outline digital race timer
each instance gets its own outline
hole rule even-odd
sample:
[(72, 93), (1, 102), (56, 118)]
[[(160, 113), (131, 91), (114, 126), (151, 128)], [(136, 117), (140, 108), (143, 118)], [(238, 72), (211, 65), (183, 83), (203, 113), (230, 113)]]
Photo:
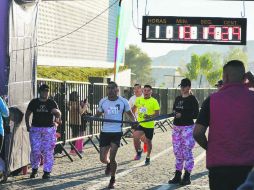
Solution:
[(154, 16), (144, 16), (143, 19), (142, 38), (142, 42), (165, 43), (185, 43), (208, 44), (227, 44), (242, 45), (246, 45), (247, 18), (230, 18), (208, 17), (188, 17)]

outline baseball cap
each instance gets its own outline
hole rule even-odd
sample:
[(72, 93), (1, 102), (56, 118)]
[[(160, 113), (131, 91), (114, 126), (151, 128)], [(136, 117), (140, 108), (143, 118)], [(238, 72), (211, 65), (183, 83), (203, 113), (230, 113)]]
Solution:
[(191, 81), (187, 78), (183, 78), (185, 79), (182, 79), (180, 84), (177, 86), (185, 87), (189, 86), (190, 88), (191, 84)]
[(42, 84), (39, 88), (39, 92), (45, 91), (49, 91), (49, 86), (46, 84)]
[(215, 86), (216, 87), (224, 85), (223, 84), (223, 80), (219, 80)]

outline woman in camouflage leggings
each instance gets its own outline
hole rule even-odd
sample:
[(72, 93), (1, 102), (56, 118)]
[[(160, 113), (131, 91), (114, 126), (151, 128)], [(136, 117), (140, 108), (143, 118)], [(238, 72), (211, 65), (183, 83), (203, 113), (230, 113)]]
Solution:
[[(44, 169), (43, 167), (44, 175), (41, 177), (44, 179), (50, 179), (50, 173), (52, 169), (54, 163), (54, 159), (53, 154), (56, 141), (56, 128), (60, 121), (61, 116), (61, 112), (59, 111), (57, 103), (54, 100), (48, 99), (49, 92), (49, 88), (47, 85), (43, 84), (39, 89), (40, 94), (40, 98), (33, 99), (29, 104), (26, 112), (25, 117), (27, 129), (30, 133), (30, 137), (31, 151), (30, 159), (32, 168), (32, 172), (29, 178), (34, 178), (39, 175), (37, 174), (41, 159), (41, 154), (44, 160)], [(29, 120), (30, 116), (33, 112), (32, 125), (30, 125)]]
[[(197, 118), (199, 111), (199, 107), (198, 102), (191, 92), (191, 81), (186, 78), (181, 81), (180, 87), (181, 85), (181, 95), (176, 98), (174, 104), (173, 111), (175, 112), (174, 125), (172, 136), (173, 148), (176, 160), (175, 169), (176, 167), (175, 177), (169, 181), (170, 184), (174, 184), (179, 183), (182, 185), (187, 185), (191, 183), (190, 178), (190, 174), (194, 166), (194, 161), (193, 157), (192, 150), (195, 144), (194, 140), (193, 135), (194, 124), (193, 119)], [(185, 172), (183, 177), (181, 180), (181, 175), (184, 168)]]

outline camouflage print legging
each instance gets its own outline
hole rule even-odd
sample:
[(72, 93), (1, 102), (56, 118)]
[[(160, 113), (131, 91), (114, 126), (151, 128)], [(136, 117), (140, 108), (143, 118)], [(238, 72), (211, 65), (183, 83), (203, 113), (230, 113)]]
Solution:
[(39, 165), (40, 165), (41, 155), (43, 156), (44, 160), (44, 169), (42, 169), (46, 172), (51, 172), (54, 162), (54, 158), (53, 154), (56, 141), (56, 128), (54, 127), (32, 127), (30, 131), (31, 154), (30, 157), (31, 165), (33, 169), (38, 169)]
[(192, 150), (195, 144), (194, 138), (193, 137), (193, 133), (194, 125), (190, 125), (192, 126), (174, 126), (172, 134), (172, 138), (174, 154), (176, 158), (176, 165), (175, 163), (176, 170), (181, 171), (182, 171), (184, 165), (184, 169), (190, 172), (191, 172), (194, 166), (194, 160)]

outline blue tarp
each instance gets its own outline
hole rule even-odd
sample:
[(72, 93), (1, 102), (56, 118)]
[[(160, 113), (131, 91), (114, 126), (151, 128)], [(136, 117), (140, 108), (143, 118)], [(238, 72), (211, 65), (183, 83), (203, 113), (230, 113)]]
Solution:
[(8, 74), (8, 69), (7, 69), (9, 64), (8, 59), (8, 25), (9, 7), (9, 0), (0, 0), (0, 95), (7, 95)]

